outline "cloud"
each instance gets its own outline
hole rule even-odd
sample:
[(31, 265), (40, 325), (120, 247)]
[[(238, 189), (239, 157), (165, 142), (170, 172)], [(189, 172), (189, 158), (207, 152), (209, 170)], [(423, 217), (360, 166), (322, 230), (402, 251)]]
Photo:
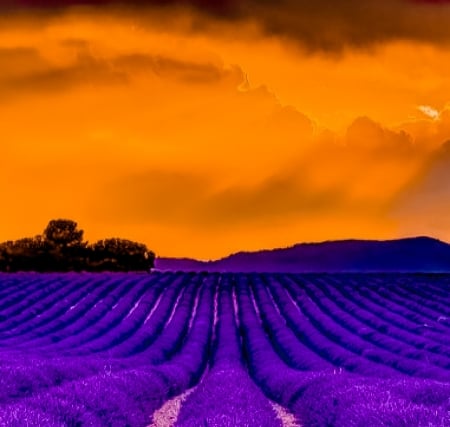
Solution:
[(444, 5), (440, 7), (420, 4), (405, 0), (321, 0), (312, 2), (308, 0), (284, 0), (281, 4), (277, 2), (244, 2), (248, 16), (256, 15), (266, 32), (289, 37), (298, 41), (309, 51), (338, 52), (346, 48), (367, 48), (381, 43), (393, 41), (406, 40), (448, 44), (450, 40), (450, 31), (445, 24), (450, 16), (450, 8)]
[(104, 185), (101, 190), (104, 196), (99, 199), (103, 209), (95, 205), (94, 212), (101, 212), (100, 216), (107, 217), (112, 215), (116, 219), (120, 219), (126, 222), (144, 223), (153, 222), (165, 224), (189, 224), (194, 220), (197, 207), (206, 196), (211, 185), (209, 177), (187, 172), (160, 170), (151, 170), (144, 173), (132, 174), (115, 179)]
[[(330, 132), (318, 133), (310, 119), (291, 107), (284, 107), (274, 104), (271, 113), (254, 126), (255, 137), (263, 149), (269, 147), (273, 154), (268, 153), (233, 157), (233, 148), (221, 153), (222, 164), (219, 168), (194, 173), (192, 163), (181, 168), (182, 172), (167, 165), (165, 169), (151, 169), (138, 174), (125, 174), (105, 183), (96, 199), (106, 201), (104, 205), (92, 204), (93, 211), (100, 212), (100, 216), (127, 222), (145, 224), (156, 223), (166, 227), (183, 227), (214, 232), (221, 230), (254, 228), (279, 224), (296, 224), (328, 217), (329, 227), (340, 217), (384, 220), (398, 195), (422, 167), (424, 160), (423, 153), (414, 146), (412, 136), (402, 130), (394, 131), (366, 117), (360, 117), (352, 122), (342, 137)], [(265, 169), (257, 166), (266, 158), (272, 159), (279, 154), (285, 159), (284, 167)], [(278, 154), (277, 133), (280, 140), (290, 136), (291, 154), (286, 161), (286, 153)], [(257, 95), (269, 103), (275, 101), (263, 92)], [(205, 158), (211, 163), (219, 160), (204, 151)], [(245, 176), (245, 169), (251, 166), (257, 171)], [(191, 141), (191, 149), (197, 153), (196, 142)], [(250, 92), (242, 95), (251, 97), (255, 95)], [(230, 126), (234, 125), (234, 119), (230, 117)], [(211, 154), (217, 147), (211, 146)], [(217, 149), (224, 150), (223, 144)]]
[(191, 61), (158, 54), (133, 53), (127, 54), (118, 54), (107, 56), (95, 55), (91, 53), (89, 43), (83, 40), (66, 40), (61, 44), (65, 50), (75, 50), (75, 57), (68, 63), (60, 63), (46, 59), (41, 54), (37, 48), (29, 47), (23, 47), (11, 49), (0, 49), (0, 101), (21, 95), (30, 95), (34, 93), (59, 92), (76, 88), (83, 85), (94, 85), (98, 88), (105, 86), (129, 84), (131, 80), (142, 76), (178, 82), (182, 84), (198, 84), (211, 85), (226, 82), (232, 87), (238, 87), (244, 80), (244, 74), (238, 66), (226, 67), (222, 64), (199, 60)]
[[(187, 1), (137, 0), (126, 2), (102, 0), (67, 0), (62, 2), (53, 0), (22, 0), (17, 2), (15, 6), (25, 8), (36, 7), (52, 10), (62, 10), (66, 7), (80, 4), (100, 8), (110, 5), (124, 9), (140, 9), (145, 16), (145, 11), (179, 11), (180, 6), (189, 6), (204, 14), (210, 14), (212, 18), (211, 27), (215, 25), (213, 21), (218, 19), (230, 22), (243, 21), (250, 21), (255, 23), (267, 34), (285, 37), (299, 43), (306, 51), (335, 53), (350, 48), (364, 49), (384, 42), (406, 40), (443, 44), (447, 45), (450, 41), (450, 30), (447, 24), (450, 18), (450, 2), (415, 1), (407, 0), (285, 0), (269, 0), (263, 2), (259, 0), (191, 0)], [(203, 20), (202, 25), (207, 25)]]
[(385, 127), (367, 117), (359, 117), (353, 121), (347, 130), (344, 141), (345, 145), (354, 150), (364, 150), (373, 155), (383, 155), (389, 157), (395, 154), (400, 156), (407, 155), (413, 151), (413, 139), (411, 135), (402, 130), (396, 132)]
[(434, 153), (398, 196), (395, 203), (392, 208), (392, 216), (398, 220), (400, 231), (405, 234), (425, 234), (439, 236), (450, 241), (450, 218), (448, 214), (450, 211), (450, 186), (448, 185), (450, 181), (450, 140), (443, 144)]
[(298, 221), (308, 217), (342, 209), (345, 205), (345, 195), (346, 191), (343, 187), (324, 190), (313, 189), (303, 178), (301, 173), (291, 176), (280, 173), (266, 179), (257, 185), (251, 186), (239, 186), (231, 187), (212, 195), (206, 202), (201, 212), (204, 224), (214, 224), (227, 227), (233, 227), (237, 224), (254, 226), (281, 223), (290, 223), (294, 218)]
[(438, 120), (440, 115), (439, 111), (430, 106), (426, 105), (420, 105), (419, 107), (418, 105), (418, 110), (428, 117), (429, 117), (436, 120), (437, 118)]
[(60, 90), (83, 84), (94, 84), (98, 85), (116, 83), (122, 83), (126, 82), (127, 76), (123, 73), (114, 69), (108, 65), (108, 63), (97, 59), (89, 55), (80, 55), (74, 63), (66, 67), (49, 66), (49, 68), (41, 72), (32, 73), (16, 78), (6, 80), (4, 84), (12, 90), (19, 90), (29, 92), (35, 91), (42, 92)]
[[(98, 59), (85, 52), (79, 52), (73, 62), (67, 65), (55, 64), (43, 58), (37, 49), (29, 48), (22, 48), (11, 52), (3, 53), (3, 56), (7, 56), (7, 66), (0, 68), (0, 100), (15, 98), (20, 95), (30, 95), (34, 93), (43, 93), (67, 90), (76, 86), (90, 84), (102, 85), (122, 83), (126, 82), (128, 76), (120, 70), (115, 70), (108, 61)], [(0, 66), (2, 61), (2, 55), (0, 50)]]
[(24, 76), (30, 73), (38, 73), (45, 69), (47, 65), (45, 60), (41, 56), (38, 50), (32, 46), (21, 46), (17, 47), (8, 47), (0, 48), (0, 80), (11, 79)]
[(175, 226), (186, 226), (213, 230), (217, 228), (232, 228), (237, 225), (245, 226), (270, 222), (291, 221), (293, 216), (303, 217), (334, 210), (344, 204), (344, 189), (331, 189), (327, 191), (316, 191), (298, 176), (290, 176), (280, 172), (254, 185), (229, 185), (224, 187), (218, 184), (218, 177), (173, 171), (160, 171), (155, 170), (142, 174), (125, 176), (107, 184), (102, 190), (103, 198), (107, 200), (101, 215), (105, 216), (108, 212), (116, 218), (121, 218), (125, 221), (152, 222)]
[(421, 115), (420, 118), (414, 117), (409, 121), (402, 123), (397, 129), (402, 130), (408, 134), (413, 136), (415, 146), (426, 152), (433, 157), (435, 153), (439, 153), (443, 142), (449, 138), (450, 132), (450, 110), (448, 106), (440, 110), (436, 110), (425, 106), (427, 114)]
[[(294, 39), (310, 51), (340, 52), (347, 47), (364, 48), (396, 38), (382, 30), (391, 24), (380, 19), (379, 28), (370, 28), (371, 8), (379, 7), (370, 1), (366, 3), (368, 16), (358, 21), (362, 6), (357, 4), (352, 19), (359, 24), (350, 29), (350, 3), (342, 3), (342, 10), (323, 0), (325, 21), (317, 5), (300, 0), (276, 11), (271, 1), (255, 3), (253, 15), (246, 9), (249, 3), (230, 4), (233, 14), (180, 12), (168, 4), (160, 9), (122, 6), (74, 9), (41, 14), (37, 10), (15, 18), (0, 17), (0, 113), (2, 125), (1, 183), (4, 204), (11, 207), (3, 213), (2, 221), (12, 225), (11, 238), (20, 237), (21, 219), (36, 205), (39, 230), (52, 213), (75, 217), (85, 228), (94, 230), (92, 239), (114, 232), (152, 243), (155, 239), (166, 254), (191, 255), (214, 253), (224, 255), (229, 248), (268, 247), (308, 239), (393, 236), (389, 215), (400, 193), (417, 177), (417, 189), (428, 174), (429, 156), (445, 157), (432, 151), (450, 135), (450, 113), (444, 106), (448, 86), (446, 50), (414, 43), (400, 43), (375, 50), (354, 51), (339, 55), (301, 55), (290, 47)], [(435, 107), (440, 114), (436, 121), (416, 110), (418, 105)], [(408, 123), (392, 126), (410, 114), (417, 115)], [(364, 39), (359, 33), (366, 24), (368, 33)], [(439, 196), (431, 197), (432, 204), (439, 205)], [(433, 192), (426, 184), (420, 194)], [(30, 228), (34, 218), (24, 218)], [(401, 2), (393, 1), (393, 12)], [(177, 240), (180, 232), (187, 240)]]
[(29, 62), (34, 61), (39, 61), (40, 57), (37, 50), (31, 47), (16, 47), (14, 48), (0, 48), (0, 64), (3, 70), (7, 67), (10, 61), (14, 61), (14, 65), (19, 65), (21, 66), (28, 65)]
[(273, 135), (274, 139), (276, 139), (276, 135), (283, 129), (283, 133), (290, 134), (297, 138), (299, 146), (308, 142), (313, 137), (315, 130), (315, 125), (313, 121), (304, 114), (300, 112), (295, 108), (291, 106), (278, 106), (268, 118), (265, 130)]
[(130, 54), (117, 57), (110, 62), (118, 69), (127, 71), (131, 74), (138, 72), (145, 73), (149, 72), (161, 77), (178, 80), (188, 84), (210, 84), (219, 82), (229, 78), (234, 81), (236, 87), (244, 81), (244, 73), (236, 66), (226, 69), (220, 64), (215, 64), (207, 62), (191, 62), (180, 60), (176, 58), (167, 57), (159, 55), (137, 54)]
[[(309, 137), (312, 141), (305, 147), (293, 145), (295, 154), (280, 170), (260, 169), (252, 180), (244, 179), (243, 173), (232, 179), (224, 177), (222, 169), (203, 173), (181, 172), (174, 170), (151, 170), (141, 174), (124, 175), (102, 187), (101, 193), (108, 202), (101, 211), (106, 214), (129, 221), (155, 222), (168, 226), (183, 226), (211, 230), (240, 228), (301, 222), (318, 217), (327, 217), (332, 225), (335, 217), (341, 215), (382, 218), (390, 207), (393, 199), (415, 173), (422, 159), (413, 149), (410, 136), (403, 132), (394, 132), (367, 118), (359, 118), (350, 125), (345, 135), (341, 138), (334, 134), (314, 135), (312, 122), (291, 107), (276, 108), (270, 127), (262, 128), (262, 134), (269, 139), (261, 141), (262, 145), (273, 143), (272, 150), (278, 149), (271, 134), (264, 134), (272, 125), (278, 132), (284, 131), (288, 135), (294, 128), (302, 138)], [(239, 164), (248, 165), (247, 157), (242, 157)], [(257, 156), (253, 156), (252, 163), (261, 162)], [(224, 156), (229, 162), (232, 157)]]
[(448, 140), (450, 133), (450, 111), (447, 107), (440, 111), (437, 118), (432, 117), (425, 120), (413, 121), (402, 126), (415, 136), (416, 144), (428, 148), (427, 152), (422, 156), (423, 162), (394, 198), (392, 202), (390, 216), (398, 223), (398, 233), (402, 235), (415, 235), (419, 234), (435, 236), (450, 242), (450, 218), (448, 214), (450, 210), (450, 140)]

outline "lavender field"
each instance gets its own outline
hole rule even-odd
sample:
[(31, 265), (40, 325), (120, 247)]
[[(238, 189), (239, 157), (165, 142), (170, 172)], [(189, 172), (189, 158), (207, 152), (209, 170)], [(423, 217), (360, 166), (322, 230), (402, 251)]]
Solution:
[(337, 427), (408, 426), (450, 427), (450, 275), (380, 274), (242, 274), (154, 272), (148, 275), (126, 274), (0, 274), (0, 426), (119, 426), (141, 427), (321, 426)]

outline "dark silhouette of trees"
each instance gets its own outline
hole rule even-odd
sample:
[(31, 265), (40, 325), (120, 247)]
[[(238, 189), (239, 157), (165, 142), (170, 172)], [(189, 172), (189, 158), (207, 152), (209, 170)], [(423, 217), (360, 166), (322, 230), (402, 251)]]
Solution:
[(46, 271), (75, 271), (88, 270), (88, 261), (87, 242), (83, 242), (83, 230), (78, 230), (78, 224), (72, 220), (63, 219), (51, 220), (44, 231), (42, 238), (43, 238), (46, 252), (49, 257), (43, 265)]
[(0, 243), (0, 271), (12, 272), (23, 271), (49, 272), (56, 271), (60, 272), (69, 271), (145, 271), (149, 272), (154, 266), (155, 254), (143, 244), (124, 239), (114, 238), (101, 240), (91, 245), (83, 240), (83, 230), (79, 230), (76, 222), (65, 219), (51, 220), (42, 234), (38, 236)]
[(78, 226), (77, 223), (71, 220), (60, 219), (58, 220), (51, 220), (44, 231), (43, 235), (46, 242), (51, 245), (62, 249), (80, 246), (83, 241), (83, 230), (78, 230)]
[(138, 243), (128, 240), (116, 238), (109, 238), (111, 239), (100, 240), (89, 247), (90, 253), (90, 264), (93, 269), (104, 270), (126, 271), (130, 270), (134, 271), (147, 270), (153, 267), (155, 254), (148, 250), (144, 244)]
[(48, 264), (49, 252), (49, 248), (45, 240), (40, 235), (33, 238), (24, 238), (14, 241), (8, 241), (0, 244), (0, 271), (21, 271), (32, 270), (37, 271), (41, 270), (41, 266)]

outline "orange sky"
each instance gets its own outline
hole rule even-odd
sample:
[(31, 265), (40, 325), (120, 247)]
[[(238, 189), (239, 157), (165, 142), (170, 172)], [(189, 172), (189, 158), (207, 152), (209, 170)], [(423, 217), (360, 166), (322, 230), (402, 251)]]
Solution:
[[(180, 8), (104, 8), (67, 8), (55, 13), (25, 10), (0, 17), (0, 189), (4, 206), (0, 211), (0, 241), (41, 233), (51, 218), (76, 219), (88, 240), (116, 236), (144, 242), (159, 255), (216, 258), (235, 251), (284, 246), (298, 242), (345, 238), (387, 238), (426, 234), (450, 241), (449, 199), (450, 133), (450, 34), (402, 24), (397, 35), (386, 23), (384, 33), (349, 32), (330, 14), (330, 35), (318, 40), (306, 31), (299, 36), (289, 18), (280, 13), (269, 28), (264, 9), (254, 18), (245, 14), (235, 21)], [(450, 17), (449, 6), (414, 4), (407, 10), (410, 21), (423, 10), (440, 8), (439, 15), (424, 15)]]

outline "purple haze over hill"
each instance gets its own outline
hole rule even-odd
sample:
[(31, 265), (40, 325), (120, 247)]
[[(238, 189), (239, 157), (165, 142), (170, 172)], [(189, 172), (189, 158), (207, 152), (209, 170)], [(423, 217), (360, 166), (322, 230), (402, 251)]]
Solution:
[(202, 261), (186, 258), (156, 258), (155, 267), (160, 270), (228, 272), (329, 272), (450, 272), (450, 244), (428, 237), (415, 237), (395, 240), (378, 241), (374, 240), (347, 240), (297, 244), (291, 247), (251, 252), (240, 252), (215, 261)]

